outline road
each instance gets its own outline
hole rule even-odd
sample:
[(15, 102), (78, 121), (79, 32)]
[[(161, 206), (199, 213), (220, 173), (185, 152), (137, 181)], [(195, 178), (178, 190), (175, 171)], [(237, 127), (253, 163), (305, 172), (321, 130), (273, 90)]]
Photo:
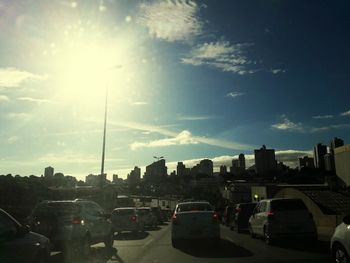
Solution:
[[(209, 244), (194, 242), (188, 242), (184, 244), (178, 249), (173, 248), (171, 244), (171, 233), (169, 224), (150, 230), (146, 232), (137, 234), (127, 233), (116, 235), (114, 245), (118, 249), (113, 253), (107, 253), (102, 244), (93, 245), (92, 250), (91, 263), (192, 263), (222, 263), (229, 262), (248, 263), (257, 262), (262, 263), (267, 262), (272, 263), (279, 262), (286, 263), (299, 262), (303, 263), (318, 262), (316, 263), (330, 262), (329, 251), (328, 245), (324, 243), (308, 244), (297, 242), (291, 242), (270, 246), (266, 245), (263, 240), (257, 239), (252, 239), (247, 233), (237, 234), (225, 226), (221, 226), (221, 242), (214, 247)], [(63, 262), (63, 257), (61, 253), (53, 253), (50, 261), (53, 263)], [(73, 263), (80, 262), (87, 262), (83, 261), (74, 260)]]

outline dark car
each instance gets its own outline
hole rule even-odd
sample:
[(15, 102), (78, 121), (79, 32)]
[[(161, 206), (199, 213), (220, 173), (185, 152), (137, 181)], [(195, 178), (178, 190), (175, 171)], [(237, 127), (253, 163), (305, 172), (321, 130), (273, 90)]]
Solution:
[(10, 215), (4, 211), (5, 210), (0, 209), (0, 263), (21, 262), (27, 262), (32, 263), (47, 262), (49, 258), (50, 254), (50, 244), (49, 239), (44, 236), (30, 231), (28, 226), (24, 226), (22, 225)]
[(109, 217), (101, 207), (96, 202), (78, 199), (77, 200), (55, 201), (45, 201), (37, 205), (34, 209), (28, 220), (33, 230), (48, 237), (53, 245), (53, 249), (59, 251), (63, 251), (69, 254), (78, 252), (83, 257), (88, 257), (90, 253), (90, 245), (95, 244), (100, 242), (104, 242), (107, 248), (112, 248), (114, 240), (114, 235)]
[(243, 230), (244, 230), (248, 229), (249, 223), (249, 219), (252, 214), (255, 207), (256, 207), (256, 203), (240, 203), (235, 206), (233, 212), (232, 210), (231, 219), (229, 225), (232, 230), (234, 230), (239, 233)]
[(161, 209), (159, 208), (161, 207), (151, 207), (152, 212), (155, 217), (156, 217), (158, 224), (163, 224), (164, 222), (164, 216)]

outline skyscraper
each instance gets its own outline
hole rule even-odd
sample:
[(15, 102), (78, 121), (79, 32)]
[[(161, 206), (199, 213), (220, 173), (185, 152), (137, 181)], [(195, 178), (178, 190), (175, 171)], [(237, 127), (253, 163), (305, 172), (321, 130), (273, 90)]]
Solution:
[(144, 176), (146, 178), (159, 178), (165, 176), (167, 176), (167, 168), (165, 165), (165, 159), (161, 159), (157, 161), (147, 166), (146, 165), (146, 170)]
[(48, 168), (47, 166), (44, 170), (44, 176), (47, 177), (53, 177), (54, 173), (54, 168), (50, 166)]
[(325, 161), (324, 157), (327, 153), (327, 146), (320, 143), (319, 143), (315, 146), (314, 147), (314, 160), (315, 168), (318, 168), (324, 170), (325, 168)]
[(242, 152), (240, 155), (239, 153), (239, 169), (240, 167), (242, 171), (244, 171), (246, 167), (245, 162), (245, 156)]
[(200, 161), (199, 168), (199, 173), (205, 174), (209, 176), (213, 176), (213, 162), (211, 160), (207, 159), (204, 159)]
[(273, 149), (267, 149), (265, 145), (263, 145), (261, 149), (258, 149), (254, 150), (255, 160), (256, 172), (259, 174), (264, 174), (269, 171), (274, 170), (276, 170), (277, 166), (276, 160), (275, 157), (275, 150)]

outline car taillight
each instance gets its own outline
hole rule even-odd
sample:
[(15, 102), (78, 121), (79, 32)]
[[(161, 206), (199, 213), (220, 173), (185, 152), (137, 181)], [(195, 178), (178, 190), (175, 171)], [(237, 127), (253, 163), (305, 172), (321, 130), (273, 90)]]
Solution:
[(236, 208), (236, 213), (240, 213), (241, 212), (241, 208)]
[(172, 223), (176, 225), (179, 223), (179, 218), (174, 214), (173, 213), (172, 219)]
[(137, 218), (134, 214), (132, 217), (131, 215), (131, 220), (134, 222), (138, 221), (137, 220)]
[(271, 211), (267, 213), (268, 220), (269, 219), (273, 219), (275, 214), (275, 213)]
[(213, 222), (218, 222), (219, 221), (219, 217), (217, 213), (214, 212), (212, 218)]
[(76, 225), (83, 225), (84, 223), (84, 221), (79, 217), (74, 217), (71, 222), (71, 224)]

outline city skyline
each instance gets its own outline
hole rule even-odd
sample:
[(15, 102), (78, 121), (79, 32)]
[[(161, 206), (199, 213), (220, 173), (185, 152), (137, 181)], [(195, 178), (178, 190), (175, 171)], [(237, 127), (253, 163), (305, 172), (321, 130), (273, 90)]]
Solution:
[[(258, 0), (249, 4), (244, 1), (149, 1), (141, 4), (134, 1), (54, 1), (37, 1), (33, 9), (30, 1), (0, 1), (0, 76), (0, 174), (41, 175), (44, 167), (53, 166), (55, 170), (82, 178), (91, 173), (96, 174), (100, 172), (105, 86), (109, 90), (105, 171), (110, 178), (114, 173), (124, 178), (136, 164), (142, 169), (152, 161), (153, 156), (164, 156), (168, 161), (168, 171), (176, 170), (175, 164), (181, 160), (187, 166), (205, 158), (213, 160), (216, 169), (231, 162), (240, 152), (245, 154), (248, 168), (254, 154), (253, 150), (264, 144), (276, 150), (276, 159), (296, 168), (299, 157), (312, 156), (313, 148), (317, 143), (328, 144), (331, 138), (336, 136), (350, 142), (350, 106), (348, 100), (350, 96), (348, 67), (350, 38), (347, 32), (350, 21), (347, 12), (350, 3), (288, 2), (271, 1), (262, 6)], [(154, 14), (163, 19), (159, 23)]]

